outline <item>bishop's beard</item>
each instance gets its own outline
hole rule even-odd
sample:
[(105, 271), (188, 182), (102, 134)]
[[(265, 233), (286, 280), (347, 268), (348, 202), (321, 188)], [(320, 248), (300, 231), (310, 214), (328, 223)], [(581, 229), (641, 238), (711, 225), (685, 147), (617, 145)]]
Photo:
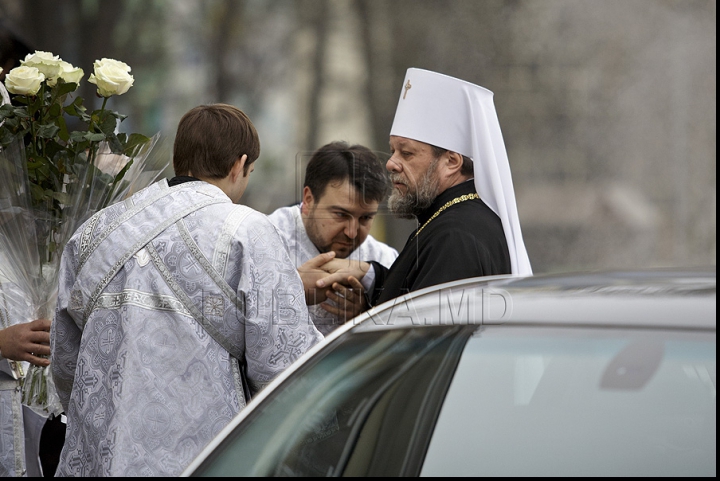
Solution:
[(391, 182), (405, 183), (407, 190), (404, 195), (395, 187), (388, 199), (388, 207), (392, 213), (402, 218), (410, 219), (415, 218), (419, 215), (432, 204), (439, 193), (439, 184), (436, 172), (439, 159), (435, 158), (431, 163), (424, 175), (418, 181), (417, 186), (414, 190), (407, 184), (408, 180), (404, 178), (399, 174), (395, 173), (390, 174)]

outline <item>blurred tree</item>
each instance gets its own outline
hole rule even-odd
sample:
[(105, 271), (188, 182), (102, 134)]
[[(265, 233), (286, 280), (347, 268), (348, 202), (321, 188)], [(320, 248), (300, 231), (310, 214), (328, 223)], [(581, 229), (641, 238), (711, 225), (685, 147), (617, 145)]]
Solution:
[[(248, 189), (247, 202), (265, 212), (292, 200), (297, 159), (337, 132), (369, 138), (370, 148), (385, 152), (403, 77), (408, 67), (427, 68), (492, 89), (511, 164), (528, 250), (539, 271), (575, 268), (715, 262), (716, 136), (716, 2), (709, 0), (545, 0), (211, 0), (0, 0), (0, 15), (25, 35), (31, 48), (51, 51), (90, 73), (96, 57), (116, 58), (131, 65), (137, 82), (131, 93), (112, 100), (117, 110), (129, 113), (133, 131), (173, 133), (180, 116), (196, 104), (220, 101), (235, 104), (247, 112), (263, 130), (263, 160), (256, 171), (258, 190)], [(404, 245), (403, 224), (394, 220), (387, 225), (395, 247)]]
[(300, 28), (307, 27), (312, 33), (314, 44), (311, 56), (310, 86), (308, 95), (306, 125), (306, 135), (302, 146), (302, 151), (311, 151), (319, 147), (319, 134), (321, 123), (320, 103), (327, 75), (326, 70), (327, 60), (326, 56), (328, 37), (330, 8), (328, 0), (302, 0), (299, 15)]

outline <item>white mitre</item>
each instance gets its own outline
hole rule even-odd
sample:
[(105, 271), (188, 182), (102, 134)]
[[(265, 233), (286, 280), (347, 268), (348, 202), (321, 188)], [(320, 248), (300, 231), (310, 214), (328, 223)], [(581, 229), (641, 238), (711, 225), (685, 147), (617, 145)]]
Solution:
[(411, 68), (407, 70), (390, 135), (403, 137), (426, 143), (464, 155), (472, 159), (474, 163), (474, 182), (479, 196), (501, 219), (509, 250), (513, 275), (532, 275), (532, 270), (522, 236), (508, 159), (493, 100), (493, 93), (485, 88), (445, 75), (421, 69)]

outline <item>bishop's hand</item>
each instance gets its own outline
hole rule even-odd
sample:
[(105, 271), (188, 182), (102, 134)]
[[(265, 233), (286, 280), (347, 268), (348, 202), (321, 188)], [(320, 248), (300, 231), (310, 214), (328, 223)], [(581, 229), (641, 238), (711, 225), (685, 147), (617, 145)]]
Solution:
[(348, 285), (344, 285), (336, 282), (332, 284), (332, 289), (327, 291), (327, 299), (334, 301), (334, 304), (326, 302), (321, 303), (322, 308), (333, 315), (337, 316), (339, 323), (344, 323), (365, 311), (368, 307), (366, 301), (364, 288), (361, 283), (357, 278), (351, 276), (347, 279)]
[(346, 286), (350, 286), (350, 278), (352, 277), (359, 281), (366, 274), (370, 267), (369, 263), (361, 261), (345, 259), (334, 259), (320, 266), (322, 270), (329, 274), (317, 280), (316, 286), (319, 288), (325, 288), (334, 284), (338, 283)]

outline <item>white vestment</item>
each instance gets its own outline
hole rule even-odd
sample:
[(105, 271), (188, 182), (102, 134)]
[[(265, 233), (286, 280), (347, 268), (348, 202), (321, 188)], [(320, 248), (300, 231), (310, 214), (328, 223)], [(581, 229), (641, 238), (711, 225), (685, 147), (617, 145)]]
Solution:
[[(309, 238), (302, 219), (300, 204), (294, 206), (279, 208), (268, 217), (284, 237), (289, 249), (290, 257), (297, 267), (298, 267), (321, 253)], [(398, 251), (368, 235), (365, 241), (349, 255), (347, 259), (365, 261), (375, 261), (389, 268), (398, 256)], [(318, 305), (309, 306), (310, 315), (319, 331), (326, 335), (338, 327), (338, 322), (336, 317)]]
[[(38, 477), (43, 475), (41, 465), (38, 457), (41, 432), (48, 415), (39, 413), (22, 404), (21, 377), (27, 374), (31, 366), (29, 362), (6, 359), (0, 351), (0, 477), (17, 477), (21, 476)], [(4, 252), (0, 251), (0, 330), (16, 325), (33, 321), (33, 309), (26, 293), (2, 272), (2, 267), (7, 265)]]
[(283, 241), (265, 215), (234, 203), (218, 188), (205, 182), (188, 182), (170, 188), (165, 179), (106, 209), (89, 219), (69, 241), (62, 256), (57, 312), (51, 331), (53, 377), (68, 420), (66, 439), (57, 474), (69, 476), (177, 476), (246, 403), (247, 391), (255, 393), (323, 337), (308, 318), (302, 283), (283, 246)]
[[(19, 375), (27, 372), (30, 364), (26, 362), (14, 362), (3, 357), (0, 351), (0, 477), (26, 476), (25, 442), (23, 409), (21, 403), (21, 394)], [(31, 321), (31, 316), (29, 306), (23, 306), (16, 301), (24, 297), (17, 287), (0, 273), (0, 329)], [(0, 261), (4, 261), (1, 254)]]

